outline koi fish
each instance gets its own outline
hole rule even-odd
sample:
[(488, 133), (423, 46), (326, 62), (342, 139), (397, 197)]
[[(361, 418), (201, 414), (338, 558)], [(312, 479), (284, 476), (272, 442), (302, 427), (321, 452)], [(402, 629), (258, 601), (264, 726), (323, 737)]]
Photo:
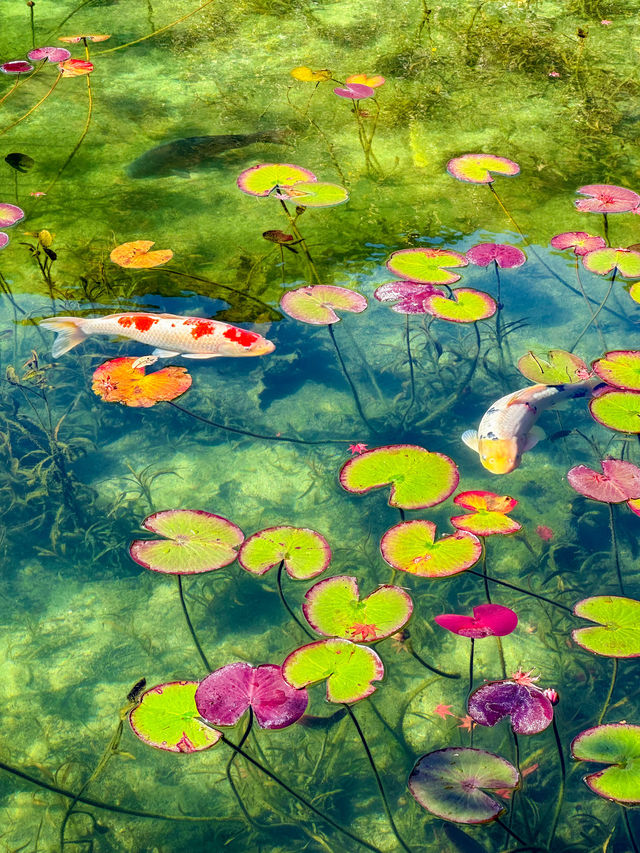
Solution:
[(67, 352), (92, 334), (105, 335), (117, 335), (154, 346), (153, 356), (163, 358), (181, 355), (186, 358), (202, 359), (226, 356), (256, 356), (271, 353), (275, 348), (274, 344), (257, 333), (218, 321), (170, 314), (149, 314), (132, 312), (92, 318), (66, 316), (45, 318), (38, 324), (57, 333), (52, 349), (52, 356), (57, 357)]
[(547, 409), (566, 400), (581, 397), (590, 396), (595, 388), (604, 383), (597, 376), (577, 383), (557, 385), (533, 385), (504, 396), (494, 403), (482, 417), (478, 429), (465, 431), (461, 437), (464, 443), (479, 454), (482, 465), (493, 474), (508, 474), (520, 465), (522, 454), (531, 449), (541, 440), (546, 437), (544, 431), (535, 425), (540, 414)]

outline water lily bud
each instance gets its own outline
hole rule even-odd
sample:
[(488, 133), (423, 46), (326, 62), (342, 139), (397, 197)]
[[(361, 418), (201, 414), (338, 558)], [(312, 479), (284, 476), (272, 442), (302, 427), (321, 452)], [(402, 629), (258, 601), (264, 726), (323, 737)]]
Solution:
[(559, 694), (555, 689), (551, 688), (547, 688), (542, 691), (544, 696), (546, 697), (553, 706), (557, 705), (559, 701)]
[(20, 384), (18, 376), (16, 371), (12, 366), (8, 366), (6, 370), (6, 378), (9, 383), (13, 385), (18, 385)]

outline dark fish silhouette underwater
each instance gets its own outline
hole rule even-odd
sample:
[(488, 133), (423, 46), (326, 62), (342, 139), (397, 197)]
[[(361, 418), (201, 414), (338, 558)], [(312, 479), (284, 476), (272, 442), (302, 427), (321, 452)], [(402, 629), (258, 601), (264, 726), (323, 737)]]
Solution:
[(127, 167), (126, 171), (129, 178), (165, 177), (174, 175), (189, 178), (191, 171), (208, 164), (223, 152), (261, 142), (284, 145), (291, 131), (285, 130), (274, 130), (249, 134), (218, 135), (182, 138), (151, 149), (140, 156)]

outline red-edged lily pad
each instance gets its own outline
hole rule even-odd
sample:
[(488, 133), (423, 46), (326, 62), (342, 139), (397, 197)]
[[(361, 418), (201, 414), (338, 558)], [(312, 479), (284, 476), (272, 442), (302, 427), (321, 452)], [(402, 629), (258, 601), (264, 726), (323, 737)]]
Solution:
[(470, 262), (475, 265), (485, 267), (494, 262), (501, 268), (515, 268), (524, 264), (526, 260), (526, 256), (523, 251), (516, 247), (507, 244), (485, 243), (481, 243), (474, 246), (466, 252), (466, 256)]
[(143, 693), (139, 703), (130, 713), (129, 719), (132, 730), (139, 739), (150, 746), (167, 751), (178, 753), (190, 753), (207, 749), (215, 745), (222, 736), (220, 732), (204, 724), (201, 720), (194, 698), (199, 683), (194, 681), (180, 681), (157, 685)]
[(51, 63), (57, 63), (65, 61), (71, 57), (71, 53), (67, 49), (53, 46), (46, 46), (31, 50), (27, 55), (30, 60), (35, 61), (40, 61), (45, 60)]
[(5, 248), (7, 244), (8, 246), (9, 240), (9, 236), (4, 232), (0, 232), (0, 249), (1, 249)]
[(416, 445), (388, 445), (367, 451), (349, 460), (342, 466), (339, 477), (342, 488), (354, 493), (363, 494), (373, 489), (391, 485), (389, 505), (405, 509), (419, 509), (434, 506), (444, 501), (455, 489), (459, 481), (458, 468), (451, 459), (443, 454), (429, 451)]
[(362, 313), (367, 307), (367, 301), (365, 297), (355, 291), (343, 287), (328, 285), (317, 285), (302, 287), (285, 293), (281, 299), (280, 304), (283, 311), (293, 318), (306, 323), (316, 325), (326, 325), (341, 321), (336, 311), (346, 311), (354, 313)]
[(236, 559), (238, 547), (245, 537), (239, 527), (221, 516), (198, 510), (179, 509), (157, 512), (147, 517), (143, 523), (143, 527), (166, 538), (158, 540), (136, 540), (130, 544), (129, 552), (133, 560), (146, 568), (156, 572), (172, 574), (194, 574), (212, 571), (230, 564)]
[(593, 362), (592, 366), (595, 373), (610, 385), (626, 390), (640, 391), (640, 351), (612, 351), (608, 352), (602, 357)]
[(567, 481), (579, 493), (594, 500), (609, 503), (619, 503), (626, 500), (640, 498), (640, 469), (633, 464), (625, 460), (605, 459), (601, 463), (603, 473), (597, 472), (583, 465), (573, 467), (567, 474)]
[(394, 568), (421, 577), (449, 577), (464, 571), (474, 565), (480, 558), (482, 551), (481, 541), (474, 535), (463, 531), (457, 531), (453, 534), (443, 536), (436, 540), (436, 524), (427, 520), (413, 520), (400, 523), (389, 529), (381, 539), (380, 548), (383, 559)]
[(606, 389), (592, 397), (589, 403), (589, 409), (592, 416), (595, 420), (604, 426), (617, 431), (635, 434), (640, 432), (640, 393), (626, 390)]
[(640, 206), (640, 195), (631, 190), (614, 185), (584, 185), (576, 190), (576, 192), (587, 197), (574, 201), (575, 207), (582, 212), (611, 213), (629, 212)]
[(570, 352), (555, 349), (544, 353), (530, 351), (519, 359), (517, 365), (519, 371), (528, 379), (534, 382), (549, 385), (572, 384), (582, 381), (589, 376), (590, 372), (586, 364), (582, 359)]
[(428, 313), (438, 318), (452, 322), (465, 323), (476, 322), (493, 316), (497, 310), (497, 304), (491, 296), (484, 292), (468, 288), (457, 288), (450, 299), (440, 294), (433, 294), (425, 298), (424, 305)]
[(590, 271), (603, 276), (615, 270), (625, 278), (635, 278), (640, 276), (640, 252), (624, 248), (601, 248), (589, 252), (583, 256), (582, 261), (585, 268)]
[(411, 794), (423, 808), (445, 820), (466, 824), (479, 824), (488, 823), (502, 815), (506, 810), (503, 804), (491, 797), (486, 791), (511, 790), (518, 786), (520, 777), (516, 768), (503, 758), (488, 751), (464, 747), (447, 747), (424, 755), (417, 761), (410, 775), (408, 784)]
[(486, 536), (494, 534), (509, 534), (514, 533), (521, 529), (521, 524), (508, 517), (507, 513), (514, 509), (519, 501), (509, 496), (502, 496), (486, 491), (469, 491), (458, 494), (454, 499), (454, 503), (473, 511), (473, 513), (450, 518), (452, 525), (458, 529), (467, 531), (478, 536)]
[(318, 582), (306, 592), (303, 610), (305, 617), (314, 630), (326, 636), (343, 638), (358, 642), (375, 642), (399, 631), (407, 622), (412, 614), (413, 606), (410, 596), (400, 587), (389, 585), (382, 585), (361, 601), (357, 578), (350, 576), (337, 576)]
[(267, 197), (279, 188), (284, 190), (298, 182), (314, 182), (318, 179), (310, 170), (291, 164), (258, 164), (242, 172), (237, 179), (237, 186), (244, 192), (255, 197)]
[(378, 301), (388, 303), (397, 303), (390, 306), (392, 310), (404, 314), (423, 314), (428, 313), (424, 304), (426, 297), (436, 293), (443, 293), (431, 284), (420, 284), (410, 281), (393, 281), (380, 286), (375, 290), (373, 295)]
[[(191, 386), (193, 380), (185, 367), (169, 366), (148, 374), (145, 373), (146, 365), (144, 358), (120, 357), (104, 363), (94, 370), (92, 381), (92, 391), (106, 402), (117, 402), (130, 407), (151, 407), (159, 402), (170, 401), (185, 393)], [(155, 361), (155, 357), (151, 356), (151, 360)]]
[(0, 71), (7, 74), (14, 74), (27, 73), (33, 70), (33, 66), (29, 63), (23, 60), (16, 60), (14, 61), (10, 61), (0, 65)]
[(495, 179), (494, 175), (498, 175), (510, 177), (518, 174), (520, 170), (518, 164), (506, 158), (488, 154), (466, 154), (449, 160), (446, 168), (449, 173), (458, 180), (479, 184), (491, 184)]
[(375, 91), (373, 87), (365, 84), (353, 82), (341, 87), (334, 88), (334, 94), (340, 97), (356, 100), (366, 99), (375, 95)]
[(349, 192), (340, 185), (326, 182), (312, 181), (302, 181), (280, 190), (279, 198), (293, 202), (298, 206), (316, 208), (332, 207), (342, 204), (349, 199)]
[(216, 726), (234, 726), (248, 709), (252, 708), (258, 725), (264, 729), (282, 729), (295, 723), (305, 712), (308, 702), (307, 690), (294, 688), (284, 680), (280, 665), (266, 664), (255, 667), (243, 662), (235, 662), (215, 670), (201, 682), (195, 694), (195, 703), (200, 716), (209, 723)]
[(382, 661), (373, 649), (357, 644), (345, 639), (336, 638), (317, 641), (299, 648), (290, 654), (285, 660), (282, 666), (282, 671), (285, 678), (294, 688), (299, 689), (326, 680), (326, 699), (334, 703), (352, 703), (365, 698), (375, 691), (374, 681), (380, 681), (384, 675), (384, 667)]
[(617, 658), (625, 658), (640, 657), (640, 602), (626, 597), (603, 595), (584, 599), (575, 605), (573, 614), (598, 624), (593, 627), (578, 628), (572, 631), (572, 638), (579, 645), (591, 652), (599, 655)]
[(449, 268), (468, 266), (468, 261), (465, 256), (452, 250), (425, 248), (416, 248), (400, 250), (392, 253), (386, 263), (387, 268), (393, 273), (411, 281), (429, 284), (453, 284), (461, 278), (459, 274), (450, 272)]
[(576, 256), (582, 256), (594, 250), (606, 247), (606, 242), (604, 238), (581, 231), (573, 231), (569, 232), (563, 232), (554, 236), (550, 242), (553, 248), (561, 250), (571, 248)]
[(583, 731), (571, 743), (572, 756), (579, 761), (590, 761), (609, 765), (604, 769), (588, 775), (583, 780), (592, 791), (603, 798), (617, 802), (631, 805), (640, 804), (640, 726), (624, 723), (600, 725)]
[(459, 614), (443, 614), (434, 617), (434, 621), (442, 627), (460, 636), (476, 639), (492, 636), (506, 636), (514, 631), (518, 623), (517, 614), (510, 608), (495, 604), (482, 604), (473, 608), (473, 617)]
[(501, 680), (484, 684), (471, 693), (468, 700), (468, 712), (475, 722), (491, 728), (506, 717), (510, 718), (511, 726), (516, 734), (530, 735), (539, 733), (548, 727), (553, 718), (553, 706), (543, 691), (533, 685), (520, 683), (513, 680)]
[(11, 227), (23, 219), (25, 215), (23, 210), (18, 206), (8, 203), (0, 203), (0, 227)]
[(262, 575), (282, 562), (287, 573), (293, 580), (303, 580), (315, 577), (327, 569), (331, 560), (331, 550), (326, 539), (314, 530), (289, 526), (279, 526), (262, 530), (247, 538), (243, 544), (238, 556), (238, 561), (245, 570), (256, 575)]

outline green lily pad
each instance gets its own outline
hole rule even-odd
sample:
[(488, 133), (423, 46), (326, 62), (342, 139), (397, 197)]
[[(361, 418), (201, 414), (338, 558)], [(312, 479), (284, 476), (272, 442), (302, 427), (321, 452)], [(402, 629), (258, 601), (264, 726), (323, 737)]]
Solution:
[(408, 784), (411, 794), (423, 808), (443, 819), (459, 823), (470, 824), (489, 823), (502, 815), (506, 810), (504, 805), (485, 792), (488, 790), (516, 789), (520, 781), (517, 769), (502, 757), (484, 750), (462, 747), (450, 747), (434, 751), (422, 756), (415, 765), (410, 775)]
[(459, 481), (458, 468), (451, 459), (443, 454), (429, 451), (416, 445), (387, 445), (367, 451), (349, 460), (342, 466), (339, 476), (341, 485), (345, 490), (359, 494), (391, 484), (391, 491), (388, 502), (392, 506), (411, 510), (435, 506), (448, 498), (456, 488)]
[(427, 520), (414, 520), (397, 524), (386, 532), (381, 539), (380, 548), (384, 560), (394, 568), (421, 577), (448, 577), (464, 571), (472, 566), (480, 559), (482, 548), (480, 540), (473, 534), (461, 530), (435, 540), (436, 524)]
[(593, 362), (592, 366), (595, 373), (610, 385), (626, 390), (640, 391), (640, 351), (625, 351), (609, 351), (602, 357)]
[(327, 639), (314, 642), (297, 649), (286, 658), (282, 666), (282, 672), (285, 680), (297, 690), (327, 679), (326, 696), (327, 700), (334, 703), (353, 703), (371, 695), (376, 689), (372, 682), (381, 680), (384, 675), (384, 667), (382, 661), (373, 649), (342, 639)]
[(392, 253), (386, 264), (387, 268), (393, 273), (403, 278), (416, 282), (436, 284), (451, 284), (456, 282), (462, 277), (456, 273), (451, 272), (446, 268), (468, 266), (468, 259), (460, 253), (450, 250), (422, 248), (400, 250)]
[(171, 574), (194, 574), (212, 571), (223, 567), (235, 561), (237, 548), (245, 537), (239, 527), (223, 517), (199, 510), (168, 510), (152, 514), (143, 521), (144, 528), (167, 538), (159, 540), (135, 540), (130, 544), (129, 553), (134, 561), (152, 571)]
[(451, 517), (450, 521), (455, 528), (469, 532), (477, 536), (487, 536), (497, 534), (509, 535), (520, 530), (522, 525), (506, 515), (517, 506), (518, 501), (510, 496), (503, 496), (485, 491), (468, 491), (457, 494), (453, 503), (473, 511), (469, 514)]
[(589, 409), (592, 416), (599, 423), (613, 430), (628, 433), (640, 433), (640, 393), (624, 390), (610, 389), (593, 396), (589, 403)]
[(457, 288), (451, 298), (435, 293), (426, 296), (423, 305), (426, 311), (434, 316), (451, 322), (466, 323), (476, 322), (493, 316), (497, 310), (497, 305), (494, 299), (487, 293), (469, 288)]
[(458, 180), (480, 184), (489, 184), (495, 180), (492, 173), (508, 177), (517, 175), (520, 170), (518, 164), (506, 158), (494, 155), (481, 153), (482, 154), (465, 154), (448, 161), (446, 169), (449, 173)]
[(400, 587), (389, 585), (381, 585), (370, 595), (360, 600), (357, 578), (352, 576), (337, 576), (318, 582), (306, 592), (303, 610), (306, 619), (315, 631), (326, 636), (343, 638), (359, 642), (372, 642), (385, 638), (398, 631), (406, 624), (412, 614), (413, 606), (410, 596)]
[(201, 722), (194, 696), (200, 682), (192, 681), (182, 681), (161, 684), (151, 688), (143, 693), (139, 703), (131, 712), (129, 716), (130, 725), (135, 735), (146, 744), (159, 749), (179, 753), (190, 753), (207, 749), (215, 745), (223, 734)]
[(519, 359), (517, 365), (519, 371), (530, 381), (547, 385), (571, 384), (582, 381), (589, 376), (590, 372), (585, 362), (577, 356), (566, 351), (556, 349), (543, 353), (530, 351)]
[(326, 539), (314, 530), (289, 526), (279, 526), (262, 530), (247, 538), (241, 547), (238, 557), (239, 564), (247, 571), (256, 575), (262, 575), (283, 561), (286, 572), (292, 579), (303, 580), (315, 577), (327, 569), (331, 560), (331, 550)]
[(297, 165), (281, 164), (259, 164), (243, 171), (237, 178), (237, 186), (244, 192), (250, 195), (261, 197), (267, 197), (278, 188), (285, 190), (297, 182), (316, 182), (316, 176), (310, 171)]
[(640, 253), (627, 248), (600, 248), (587, 253), (582, 258), (583, 264), (586, 269), (599, 275), (605, 275), (614, 270), (624, 277), (636, 278), (640, 276)]
[(603, 595), (591, 597), (578, 602), (574, 608), (574, 614), (599, 624), (594, 627), (579, 628), (572, 631), (572, 637), (575, 642), (587, 650), (599, 655), (620, 658), (640, 657), (640, 601), (624, 597)]
[(281, 308), (291, 317), (305, 323), (316, 325), (326, 325), (339, 322), (341, 318), (336, 314), (336, 310), (360, 313), (367, 309), (367, 301), (365, 297), (355, 291), (338, 286), (328, 285), (316, 285), (301, 287), (283, 294), (280, 303)]
[(574, 758), (581, 761), (592, 761), (611, 765), (604, 769), (584, 777), (584, 781), (592, 791), (602, 797), (619, 803), (632, 804), (640, 804), (640, 726), (623, 723), (601, 725), (583, 731), (572, 741), (571, 750)]
[(322, 182), (306, 181), (298, 182), (284, 190), (287, 197), (298, 206), (307, 207), (328, 207), (340, 205), (349, 199), (349, 193), (344, 187), (332, 183)]

